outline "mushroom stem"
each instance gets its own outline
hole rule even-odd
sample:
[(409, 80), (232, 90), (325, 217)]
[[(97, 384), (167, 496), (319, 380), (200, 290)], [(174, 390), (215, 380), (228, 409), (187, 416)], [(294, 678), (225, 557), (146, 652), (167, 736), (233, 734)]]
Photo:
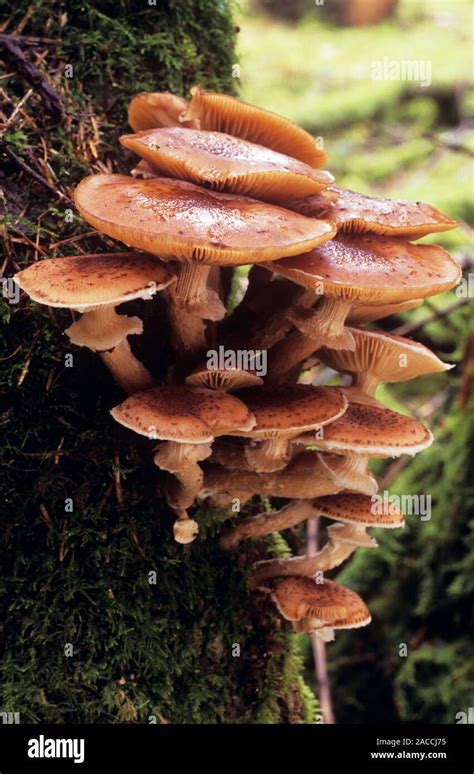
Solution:
[(303, 576), (312, 577), (318, 572), (325, 572), (338, 566), (352, 554), (357, 545), (338, 541), (330, 538), (325, 545), (317, 554), (309, 556), (308, 555), (282, 559), (265, 560), (256, 564), (249, 578), (248, 584), (251, 589), (259, 588), (263, 582), (277, 577), (288, 576)]
[(206, 443), (198, 444), (179, 443), (172, 441), (167, 441), (158, 445), (154, 457), (154, 461), (157, 466), (173, 474), (179, 486), (175, 487), (171, 482), (167, 488), (167, 500), (170, 506), (177, 510), (182, 510), (192, 505), (203, 484), (203, 474), (198, 462), (207, 458), (211, 453), (211, 445)]
[(259, 441), (246, 445), (244, 453), (249, 468), (259, 472), (274, 472), (283, 469), (289, 461), (290, 456), (289, 449), (289, 438), (280, 436)]
[[(200, 353), (204, 351), (206, 347), (205, 325), (201, 317), (187, 311), (177, 305), (175, 291), (171, 287), (164, 293), (167, 303), (168, 322), (169, 322), (171, 333), (171, 341), (173, 348), (183, 356), (185, 361), (192, 357), (195, 361)], [(189, 364), (183, 365), (184, 368), (188, 368)]]
[(353, 306), (351, 301), (323, 296), (315, 309), (296, 309), (291, 311), (289, 316), (296, 327), (305, 335), (314, 340), (314, 349), (318, 349), (323, 345), (329, 349), (346, 349), (351, 351), (355, 350), (355, 342), (351, 333), (345, 329), (345, 322)]
[(369, 495), (373, 495), (377, 493), (378, 488), (376, 479), (372, 476), (368, 468), (368, 457), (361, 455), (352, 454), (338, 455), (329, 463), (343, 484), (345, 490)]
[(279, 385), (289, 381), (293, 370), (315, 351), (315, 343), (313, 339), (303, 335), (300, 331), (294, 330), (272, 348), (269, 354), (268, 363), (268, 371), (265, 381), (265, 385)]
[(223, 319), (226, 313), (226, 309), (217, 292), (209, 288), (207, 284), (212, 266), (198, 263), (184, 263), (179, 267), (178, 278), (175, 289), (177, 306), (182, 307), (188, 312), (208, 320), (217, 321)]
[(262, 536), (294, 526), (306, 520), (315, 516), (312, 500), (294, 500), (280, 510), (267, 513), (263, 512), (255, 516), (244, 519), (225, 533), (220, 540), (220, 545), (223, 550), (232, 550), (241, 540)]
[(128, 341), (126, 338), (111, 351), (99, 353), (101, 358), (118, 383), (128, 394), (132, 394), (138, 391), (150, 388), (156, 383), (153, 377), (146, 367), (133, 355)]
[(175, 541), (184, 545), (193, 542), (199, 530), (199, 526), (195, 520), (189, 518), (189, 517), (185, 509), (177, 511), (177, 518), (173, 525), (173, 532)]
[(377, 387), (380, 382), (376, 376), (368, 372), (366, 373), (356, 373), (352, 374), (352, 379), (351, 388), (355, 388), (368, 397), (375, 397)]

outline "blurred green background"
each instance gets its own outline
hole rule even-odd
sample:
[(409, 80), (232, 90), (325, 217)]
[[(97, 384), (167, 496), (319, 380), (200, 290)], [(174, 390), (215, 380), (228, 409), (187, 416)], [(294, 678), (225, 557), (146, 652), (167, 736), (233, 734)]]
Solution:
[[(247, 100), (287, 116), (324, 141), (331, 170), (340, 184), (364, 192), (429, 202), (460, 221), (459, 229), (425, 239), (445, 245), (462, 265), (466, 281), (471, 274), (471, 296), (456, 289), (428, 301), (415, 311), (381, 321), (378, 327), (418, 339), (455, 367), (449, 373), (381, 387), (377, 397), (391, 408), (422, 418), (435, 431), (436, 444), (417, 458), (374, 465), (381, 478), (381, 488), (396, 494), (430, 495), (432, 503), (431, 520), (408, 515), (405, 531), (373, 531), (381, 546), (377, 551), (363, 549), (334, 577), (360, 592), (369, 605), (374, 621), (367, 629), (340, 633), (327, 650), (337, 722), (385, 722), (412, 721), (461, 723), (474, 703), (474, 428), (472, 390), (474, 343), (472, 229), (474, 211), (473, 60), (473, 3), (467, 0), (446, 3), (435, 0), (368, 0), (361, 2), (294, 0), (250, 0), (241, 3), (238, 15), (240, 95)], [(371, 80), (373, 61), (381, 62), (418, 61), (429, 67), (429, 85), (407, 80)], [(310, 642), (302, 637), (308, 680), (314, 684)], [(297, 530), (287, 535), (290, 543), (304, 549), (305, 533)], [(382, 20), (368, 19), (380, 6)]]

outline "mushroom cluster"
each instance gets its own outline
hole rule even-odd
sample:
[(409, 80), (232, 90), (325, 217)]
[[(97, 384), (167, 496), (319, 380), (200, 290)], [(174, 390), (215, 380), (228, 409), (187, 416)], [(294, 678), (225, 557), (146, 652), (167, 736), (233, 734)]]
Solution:
[[(322, 170), (326, 154), (309, 134), (286, 119), (235, 98), (194, 87), (190, 102), (168, 93), (139, 94), (131, 101), (128, 119), (134, 133), (121, 137), (121, 144), (140, 158), (129, 175), (97, 174), (85, 178), (76, 189), (75, 202), (80, 215), (98, 231), (126, 245), (127, 251), (46, 259), (17, 273), (17, 283), (36, 302), (82, 314), (65, 332), (72, 343), (98, 353), (128, 397), (110, 412), (117, 423), (152, 440), (160, 494), (175, 513), (174, 538), (183, 545), (193, 541), (200, 527), (190, 511), (206, 498), (223, 508), (246, 503), (258, 494), (290, 501), (280, 509), (240, 518), (222, 532), (221, 549), (231, 552), (242, 540), (262, 537), (321, 515), (331, 520), (325, 543), (316, 555), (265, 559), (249, 569), (249, 588), (267, 592), (284, 618), (299, 632), (314, 632), (324, 640), (332, 639), (335, 629), (362, 626), (371, 621), (368, 609), (357, 594), (324, 577), (358, 549), (378, 546), (366, 529), (403, 527), (403, 514), (391, 504), (389, 509), (374, 508), (378, 485), (369, 468), (369, 459), (415, 454), (433, 443), (432, 433), (418, 421), (384, 407), (375, 398), (378, 382), (396, 382), (450, 368), (420, 343), (361, 326), (421, 303), (426, 298), (455, 286), (461, 270), (442, 247), (409, 241), (454, 227), (457, 223), (428, 205), (363, 196), (336, 185), (330, 172)], [(152, 298), (159, 291), (163, 296), (175, 359), (164, 383), (158, 381), (133, 352), (128, 338), (143, 333), (143, 321), (125, 313), (127, 301)], [(351, 386), (329, 387), (299, 382), (308, 358), (351, 377)], [(229, 314), (226, 301), (234, 267), (251, 264), (248, 286), (241, 303)], [(268, 352), (268, 369), (257, 369), (252, 359), (212, 365), (208, 355), (220, 348), (235, 353)]]

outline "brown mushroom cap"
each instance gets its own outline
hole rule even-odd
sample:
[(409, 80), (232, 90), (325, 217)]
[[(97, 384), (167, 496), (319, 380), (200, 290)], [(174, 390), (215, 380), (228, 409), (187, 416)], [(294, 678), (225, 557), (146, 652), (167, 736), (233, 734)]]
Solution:
[(265, 265), (269, 270), (284, 276), (305, 287), (312, 288), (322, 295), (348, 302), (370, 305), (392, 304), (412, 299), (418, 299), (437, 294), (451, 288), (458, 282), (461, 275), (460, 267), (441, 246), (414, 244), (398, 239), (370, 236), (339, 236), (334, 239), (302, 255), (290, 257)]
[(76, 206), (84, 219), (103, 233), (167, 259), (208, 264), (234, 265), (266, 261), (308, 250), (333, 236), (334, 230), (330, 223), (310, 219), (276, 206), (248, 198), (206, 190), (187, 182), (161, 178), (141, 180), (121, 175), (100, 175), (87, 176), (78, 186), (75, 193)]
[(20, 286), (33, 300), (52, 307), (67, 308), (84, 311), (103, 305), (115, 305), (139, 298), (150, 298), (158, 291), (170, 285), (176, 278), (159, 262), (156, 257), (137, 252), (84, 255), (46, 259), (33, 264), (15, 275), (15, 280)]
[(335, 370), (355, 376), (359, 376), (363, 380), (373, 376), (377, 381), (392, 382), (406, 381), (425, 374), (442, 372), (454, 367), (443, 362), (425, 346), (415, 341), (391, 334), (375, 330), (352, 328), (346, 328), (352, 334), (355, 344), (355, 351), (320, 349), (317, 354), (318, 359)]
[(254, 425), (255, 419), (247, 408), (240, 400), (223, 392), (218, 392), (195, 387), (161, 385), (144, 391), (135, 393), (111, 411), (113, 418), (122, 425), (148, 438), (194, 444), (210, 443), (215, 437), (237, 429), (248, 430)]
[(404, 526), (404, 513), (392, 503), (387, 507), (374, 509), (374, 498), (361, 494), (343, 492), (335, 495), (320, 497), (313, 500), (314, 512), (342, 523), (352, 524), (363, 527), (396, 528)]
[(246, 387), (258, 386), (263, 384), (263, 380), (259, 377), (255, 371), (238, 368), (208, 368), (206, 361), (198, 366), (186, 377), (185, 382), (189, 385), (224, 391), (242, 389)]
[(347, 400), (341, 390), (333, 387), (322, 387), (310, 385), (297, 384), (285, 387), (272, 389), (254, 388), (247, 389), (238, 393), (238, 397), (245, 403), (256, 418), (256, 425), (249, 432), (238, 432), (239, 436), (251, 438), (264, 439), (282, 435), (290, 437), (305, 431), (324, 426), (342, 416), (347, 408)]
[(147, 161), (163, 175), (185, 180), (216, 190), (251, 196), (265, 201), (276, 202), (320, 191), (334, 180), (328, 172), (317, 170), (300, 161), (262, 146), (223, 133), (172, 127), (153, 129), (133, 135), (121, 136), (120, 143)]
[(357, 628), (370, 623), (371, 617), (367, 607), (359, 595), (347, 588), (333, 581), (326, 579), (317, 584), (313, 579), (301, 576), (291, 576), (278, 582), (270, 594), (275, 602), (281, 614), (288, 620), (297, 621), (307, 618), (319, 619), (321, 627), (328, 626), (335, 628)]
[(366, 195), (346, 189), (333, 183), (326, 191), (301, 201), (287, 203), (303, 215), (329, 219), (336, 224), (338, 231), (355, 234), (370, 233), (389, 236), (416, 239), (431, 233), (440, 232), (452, 229), (458, 225), (458, 221), (450, 218), (428, 204), (403, 200), (394, 200)]
[(229, 95), (205, 92), (201, 87), (194, 87), (191, 91), (192, 99), (187, 110), (182, 116), (182, 120), (198, 119), (201, 129), (227, 133), (251, 142), (266, 146), (300, 160), (314, 167), (321, 167), (326, 160), (326, 154), (320, 149), (312, 136), (292, 122), (282, 116), (255, 106)]
[[(135, 132), (154, 128), (162, 126), (180, 126), (184, 123), (180, 120), (180, 116), (187, 108), (187, 102), (183, 99), (168, 92), (144, 92), (137, 95), (131, 100), (128, 111), (128, 122)], [(186, 121), (183, 125), (187, 126), (198, 127), (198, 121)]]
[(386, 408), (358, 403), (350, 403), (344, 415), (339, 419), (325, 427), (323, 439), (316, 438), (315, 443), (321, 450), (342, 454), (351, 454), (375, 457), (395, 457), (405, 454), (414, 455), (431, 445), (433, 438), (432, 434), (423, 424), (412, 418)]

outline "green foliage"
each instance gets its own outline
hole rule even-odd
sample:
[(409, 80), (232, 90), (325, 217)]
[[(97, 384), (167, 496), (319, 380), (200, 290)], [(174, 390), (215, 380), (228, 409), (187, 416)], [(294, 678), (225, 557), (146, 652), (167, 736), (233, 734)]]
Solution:
[[(338, 639), (332, 651), (332, 677), (335, 687), (339, 721), (350, 720), (356, 711), (358, 721), (395, 720), (454, 723), (456, 714), (471, 706), (474, 689), (474, 659), (472, 655), (472, 623), (474, 619), (474, 464), (472, 454), (474, 443), (474, 402), (472, 398), (464, 413), (454, 406), (436, 433), (436, 443), (407, 466), (390, 489), (391, 495), (422, 494), (432, 497), (432, 519), (422, 521), (419, 516), (409, 516), (404, 533), (378, 534), (380, 551), (358, 553), (337, 578), (357, 590), (367, 602), (374, 618), (372, 626), (351, 636), (350, 646), (345, 637)], [(399, 655), (399, 646), (406, 643), (407, 655)], [(377, 692), (371, 693), (369, 686), (377, 686)], [(352, 657), (344, 656), (350, 650)]]
[[(302, 682), (292, 634), (277, 621), (273, 607), (263, 596), (246, 592), (244, 567), (259, 555), (256, 548), (228, 557), (216, 543), (225, 512), (201, 508), (197, 517), (201, 525), (200, 537), (189, 547), (178, 546), (171, 538), (172, 515), (158, 498), (150, 443), (124, 431), (111, 420), (108, 410), (124, 398), (96, 356), (73, 347), (74, 367), (66, 367), (64, 355), (71, 351), (63, 332), (71, 315), (23, 301), (18, 305), (0, 302), (1, 486), (0, 490), (2, 551), (0, 705), (4, 711), (20, 711), (22, 722), (148, 722), (151, 715), (159, 722), (195, 723), (312, 722), (316, 703)], [(115, 165), (121, 154), (116, 138), (126, 125), (126, 106), (131, 96), (143, 89), (169, 90), (183, 94), (196, 81), (211, 89), (233, 90), (234, 28), (228, 0), (161, 0), (154, 6), (117, 1), (61, 4), (39, 0), (4, 5), (5, 17), (12, 15), (9, 29), (13, 29), (29, 8), (30, 16), (23, 33), (62, 39), (60, 58), (51, 53), (49, 75), (60, 92), (68, 113), (58, 126), (44, 116), (37, 94), (28, 106), (37, 121), (12, 130), (3, 138), (18, 155), (25, 157), (43, 138), (49, 150), (50, 174), (65, 190), (91, 171), (91, 158), (80, 141), (80, 128), (91, 138), (91, 114), (100, 126), (100, 158)], [(11, 238), (38, 240), (54, 254), (64, 251), (54, 243), (86, 230), (77, 217), (68, 224), (64, 204), (24, 176), (15, 186), (12, 166), (8, 164), (10, 202), (2, 224)], [(149, 364), (156, 376), (164, 376), (169, 362), (169, 345), (163, 332), (157, 349), (156, 322), (163, 313), (158, 301), (136, 306), (153, 344)], [(8, 273), (34, 260), (28, 243), (13, 242)], [(24, 94), (24, 84), (11, 75), (3, 82), (14, 102)], [(108, 243), (95, 238), (80, 241), (80, 250), (107, 249)], [(57, 63), (74, 66), (74, 77), (66, 82)], [(65, 252), (78, 252), (78, 244), (67, 243)]]

